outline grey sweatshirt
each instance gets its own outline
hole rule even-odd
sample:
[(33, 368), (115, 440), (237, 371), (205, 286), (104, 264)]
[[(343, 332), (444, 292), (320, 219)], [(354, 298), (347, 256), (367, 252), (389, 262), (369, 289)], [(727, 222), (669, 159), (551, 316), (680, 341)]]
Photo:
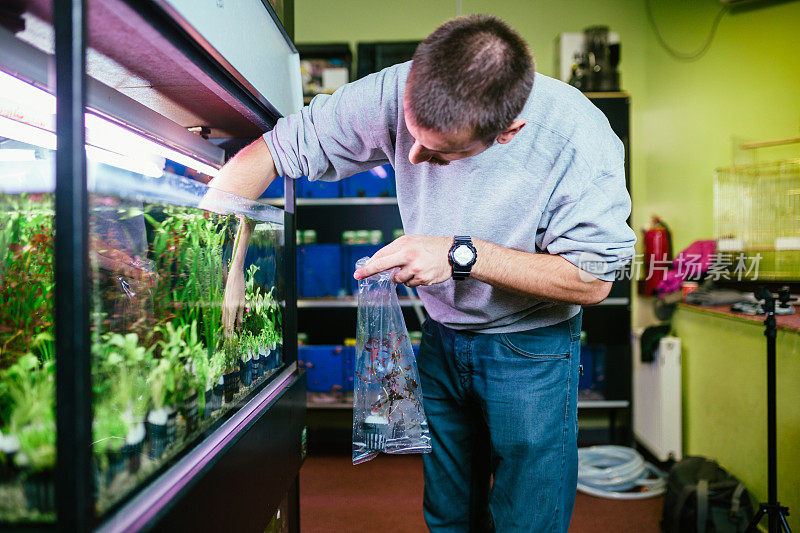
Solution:
[[(335, 181), (388, 162), (395, 168), (399, 211), (407, 234), (442, 236), (467, 235), (516, 250), (557, 255), (607, 281), (632, 257), (635, 235), (626, 222), (631, 206), (625, 183), (623, 143), (614, 134), (605, 116), (580, 91), (537, 72), (532, 91), (520, 116), (528, 122), (509, 144), (495, 144), (480, 154), (442, 166), (425, 163), (412, 165), (407, 157), (414, 141), (405, 126), (402, 98), (411, 62), (406, 62), (344, 86), (331, 95), (319, 95), (299, 113), (280, 119), (273, 130), (263, 134), (280, 176)], [(487, 333), (510, 333), (554, 324), (576, 315), (581, 306), (547, 301), (498, 289), (472, 278), (417, 288), (429, 316), (450, 328)]]

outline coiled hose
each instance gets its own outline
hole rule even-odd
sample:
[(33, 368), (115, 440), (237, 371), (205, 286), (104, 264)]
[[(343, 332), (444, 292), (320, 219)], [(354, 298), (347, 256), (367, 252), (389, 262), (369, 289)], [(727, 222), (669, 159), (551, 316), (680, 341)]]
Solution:
[(666, 474), (648, 462), (634, 449), (620, 446), (605, 445), (578, 449), (578, 490), (593, 496), (615, 499), (643, 499), (659, 496), (666, 491)]

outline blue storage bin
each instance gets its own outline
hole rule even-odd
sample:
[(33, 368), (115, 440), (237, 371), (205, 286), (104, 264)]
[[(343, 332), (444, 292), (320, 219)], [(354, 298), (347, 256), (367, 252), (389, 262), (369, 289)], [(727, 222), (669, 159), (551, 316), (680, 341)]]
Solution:
[(298, 245), (297, 261), (298, 271), (298, 292), (300, 297), (310, 298), (315, 297), (337, 297), (343, 292), (341, 274), (341, 246), (336, 244)]
[(299, 179), (297, 184), (299, 189), (296, 193), (296, 197), (307, 198), (337, 198), (341, 196), (341, 185), (339, 181), (332, 182), (319, 180), (313, 181), (309, 181), (305, 176)]
[(395, 174), (392, 165), (384, 165), (367, 171), (356, 174), (342, 180), (342, 197), (396, 197)]
[(358, 245), (342, 245), (343, 253), (342, 278), (349, 295), (358, 295), (358, 281), (353, 278), (353, 274), (355, 270), (355, 265), (358, 260), (364, 257), (370, 257), (383, 247), (383, 245), (360, 244)]
[(284, 177), (276, 177), (268, 187), (262, 195), (261, 198), (284, 198)]
[(355, 346), (345, 346), (343, 349), (343, 370), (344, 392), (350, 392), (354, 391), (354, 379), (355, 381), (354, 368), (356, 350)]
[(580, 362), (583, 368), (583, 373), (579, 380), (579, 390), (584, 390), (603, 391), (605, 384), (605, 359), (606, 349), (604, 345), (591, 344), (581, 345)]
[(251, 244), (247, 249), (244, 270), (246, 273), (252, 264), (258, 267), (255, 277), (257, 282), (267, 289), (278, 284), (278, 279), (281, 274), (277, 270), (278, 266), (277, 263), (276, 248), (270, 245), (260, 246), (255, 246)]
[(606, 356), (607, 350), (605, 345), (595, 344), (592, 345), (593, 353), (592, 389), (599, 392), (604, 392), (605, 388), (606, 380), (605, 376), (606, 372)]
[(344, 379), (343, 352), (343, 346), (317, 345), (313, 346), (298, 346), (298, 359), (302, 361), (305, 367), (307, 376), (307, 391), (312, 392), (322, 393), (331, 392), (339, 392), (343, 390), (345, 385)]
[(582, 367), (582, 373), (579, 379), (578, 388), (580, 390), (591, 390), (592, 388), (594, 377), (594, 348), (590, 345), (581, 345), (580, 350), (580, 364)]

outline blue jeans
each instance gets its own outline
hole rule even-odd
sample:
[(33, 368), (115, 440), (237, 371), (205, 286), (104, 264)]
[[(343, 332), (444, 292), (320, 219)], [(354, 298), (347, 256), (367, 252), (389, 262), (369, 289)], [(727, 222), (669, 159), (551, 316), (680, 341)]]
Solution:
[(418, 359), (425, 408), (432, 439), (432, 452), (424, 455), (424, 514), (427, 525), (433, 533), (486, 531), (511, 532), (567, 532), (572, 514), (577, 484), (577, 389), (582, 311), (573, 318), (552, 326), (511, 334), (484, 334), (452, 330), (430, 319), (423, 325), (423, 337)]

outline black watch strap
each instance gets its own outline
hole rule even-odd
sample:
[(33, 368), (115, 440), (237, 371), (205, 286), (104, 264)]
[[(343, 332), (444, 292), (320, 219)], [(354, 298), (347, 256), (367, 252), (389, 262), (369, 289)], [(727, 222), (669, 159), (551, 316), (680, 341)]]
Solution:
[[(454, 241), (449, 253), (449, 259), (452, 269), (452, 276), (454, 280), (463, 280), (470, 276), (472, 267), (477, 259), (477, 251), (472, 243), (471, 237), (467, 236), (455, 236)], [(472, 260), (465, 264), (461, 264), (455, 260), (454, 255), (455, 251), (461, 246), (467, 246), (472, 252)]]

